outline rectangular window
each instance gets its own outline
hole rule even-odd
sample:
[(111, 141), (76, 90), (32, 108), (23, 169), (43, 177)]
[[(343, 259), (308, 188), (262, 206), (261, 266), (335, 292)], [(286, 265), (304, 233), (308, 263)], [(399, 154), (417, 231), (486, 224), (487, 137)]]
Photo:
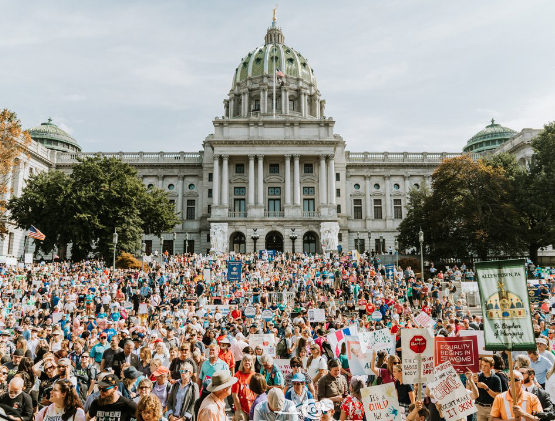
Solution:
[(244, 174), (245, 170), (245, 168), (244, 164), (236, 164), (235, 167), (235, 173), (238, 174)]
[(211, 207), (213, 206), (209, 205), (208, 206), (207, 211), (208, 215), (211, 215)]
[(354, 199), (353, 203), (354, 205), (354, 211), (353, 216), (354, 214), (354, 219), (362, 219), (362, 199)]
[(268, 190), (268, 196), (280, 196), (281, 194), (281, 187), (269, 187)]
[(339, 203), (337, 206), (337, 214), (340, 214), (341, 212), (341, 206)]
[(340, 181), (340, 173), (336, 173), (335, 176), (336, 181)]
[(340, 189), (336, 189), (336, 197), (340, 197)]
[(209, 244), (211, 240), (210, 236), (210, 233), (208, 233), (206, 239), (206, 240)]
[(360, 253), (364, 252), (365, 250), (365, 239), (360, 239), (362, 238), (356, 239), (355, 237), (355, 249)]
[(186, 219), (189, 220), (194, 220), (195, 218), (195, 200), (187, 200)]
[(313, 174), (313, 164), (304, 163), (304, 173), (307, 174)]
[(385, 239), (380, 240), (379, 238), (375, 240), (375, 251), (380, 254), (381, 254), (385, 252)]
[(174, 255), (173, 246), (174, 241), (172, 240), (164, 240), (163, 243), (162, 252), (164, 253), (167, 251), (170, 255)]
[(260, 111), (260, 100), (254, 100), (253, 108), (252, 111)]
[(374, 219), (382, 219), (382, 200), (380, 199), (374, 199)]
[(212, 198), (213, 196), (213, 191), (212, 189), (208, 189), (208, 198)]
[(338, 241), (342, 241), (342, 233), (338, 233)]
[(145, 240), (145, 254), (147, 255), (151, 255), (152, 253), (152, 240)]
[(269, 216), (278, 216), (279, 212), (281, 212), (281, 199), (269, 199), (268, 202), (268, 208)]
[(400, 199), (394, 199), (394, 219), (402, 219), (402, 200)]
[(303, 187), (303, 195), (315, 195), (315, 187)]
[(294, 100), (289, 100), (289, 109), (290, 111), (294, 111)]
[(279, 164), (269, 164), (269, 173), (272, 174), (279, 174)]
[(184, 249), (183, 247), (184, 253), (194, 253), (194, 240), (184, 240)]
[(315, 200), (313, 199), (303, 199), (303, 211), (306, 212), (314, 212), (315, 210)]
[(234, 195), (237, 196), (245, 196), (246, 194), (246, 187), (234, 187)]
[(170, 201), (169, 199), (169, 204), (170, 202), (171, 206), (172, 204), (175, 210), (175, 200), (171, 199)]
[(242, 216), (244, 215), (240, 215), (246, 213), (245, 199), (235, 199), (234, 202), (234, 212), (239, 213), (240, 213), (241, 214), (236, 216)]
[(208, 176), (208, 181), (211, 182), (213, 181), (213, 173), (209, 173)]

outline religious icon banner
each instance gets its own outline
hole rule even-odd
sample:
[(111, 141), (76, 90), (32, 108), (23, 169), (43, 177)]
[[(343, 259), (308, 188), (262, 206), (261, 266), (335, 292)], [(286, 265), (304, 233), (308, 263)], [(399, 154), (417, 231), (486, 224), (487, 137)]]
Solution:
[(517, 351), (535, 350), (536, 346), (532, 323), (527, 286), (525, 263), (524, 259), (514, 260), (479, 262), (475, 264), (484, 320), (485, 349), (492, 351), (504, 350)]

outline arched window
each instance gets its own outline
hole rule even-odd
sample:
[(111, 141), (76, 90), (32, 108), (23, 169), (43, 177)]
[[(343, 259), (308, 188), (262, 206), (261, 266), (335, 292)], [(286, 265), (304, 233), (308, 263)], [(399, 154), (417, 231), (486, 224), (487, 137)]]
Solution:
[(236, 252), (237, 253), (246, 253), (246, 241), (245, 236), (242, 232), (238, 232), (233, 235), (232, 244), (232, 251)]
[(303, 252), (306, 253), (312, 253), (312, 254), (316, 253), (316, 237), (313, 233), (309, 232), (303, 235)]

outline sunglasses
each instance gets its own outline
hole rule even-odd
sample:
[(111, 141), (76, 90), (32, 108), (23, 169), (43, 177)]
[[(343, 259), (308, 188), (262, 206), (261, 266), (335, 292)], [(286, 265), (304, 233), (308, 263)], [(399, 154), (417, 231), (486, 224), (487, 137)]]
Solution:
[(101, 392), (105, 392), (113, 388), (115, 386), (112, 386), (104, 388), (99, 388), (100, 393)]
[(141, 390), (149, 390), (152, 388), (149, 386), (142, 386), (138, 388)]
[(0, 374), (4, 375), (8, 375), (8, 372), (6, 371), (1, 371)]
[(189, 370), (182, 369), (178, 371), (181, 373), (191, 373), (191, 371)]

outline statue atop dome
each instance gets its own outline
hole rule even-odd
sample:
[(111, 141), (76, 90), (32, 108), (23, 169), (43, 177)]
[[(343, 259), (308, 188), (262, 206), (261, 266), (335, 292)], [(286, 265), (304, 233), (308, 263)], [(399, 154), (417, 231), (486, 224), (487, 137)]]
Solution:
[(276, 16), (278, 5), (277, 3), (275, 8), (273, 8), (273, 22), (276, 22), (277, 18)]

